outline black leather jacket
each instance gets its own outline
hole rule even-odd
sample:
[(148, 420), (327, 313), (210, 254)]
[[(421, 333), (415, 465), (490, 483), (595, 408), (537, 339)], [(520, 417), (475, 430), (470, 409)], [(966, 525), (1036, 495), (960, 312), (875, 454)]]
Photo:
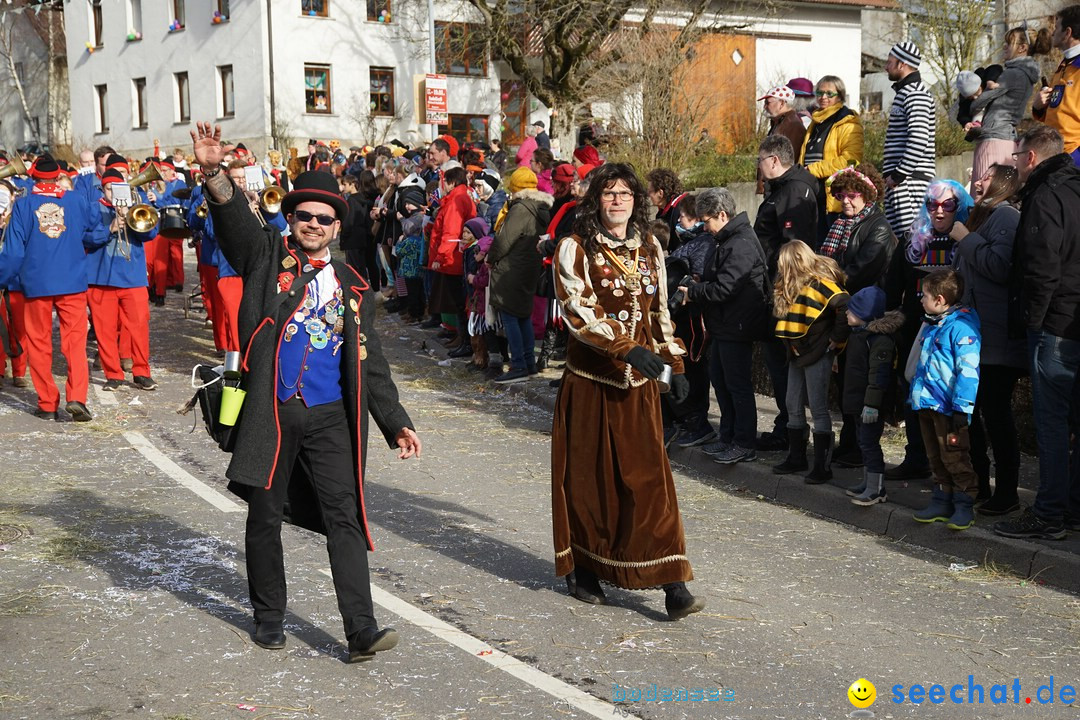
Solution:
[(843, 256), (836, 260), (848, 278), (844, 288), (852, 295), (866, 287), (877, 285), (881, 286), (893, 253), (897, 245), (897, 240), (881, 209), (875, 209), (870, 215), (853, 229)]

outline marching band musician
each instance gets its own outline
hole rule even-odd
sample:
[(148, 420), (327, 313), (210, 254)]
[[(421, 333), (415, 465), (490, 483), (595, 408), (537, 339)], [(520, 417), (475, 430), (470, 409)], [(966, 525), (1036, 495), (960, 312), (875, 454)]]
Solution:
[[(187, 188), (186, 181), (177, 173), (172, 158), (167, 158), (157, 162), (158, 170), (165, 184), (164, 192), (158, 199), (157, 207), (161, 209), (171, 206), (179, 206), (186, 216), (188, 200), (174, 197), (173, 192)], [(158, 252), (162, 253), (167, 245), (166, 264), (166, 280), (168, 288), (182, 292), (184, 287), (183, 249), (186, 239), (181, 237), (169, 237), (167, 243), (161, 243), (162, 247)]]
[(98, 233), (108, 232), (95, 205), (92, 211), (81, 193), (65, 191), (55, 183), (60, 171), (56, 161), (44, 154), (35, 161), (32, 174), (36, 182), (29, 194), (15, 203), (0, 253), (0, 287), (10, 288), (21, 280), (25, 297), (24, 314), (28, 360), (32, 380), (38, 396), (36, 417), (56, 421), (60, 395), (52, 375), (52, 315), (55, 308), (60, 324), (61, 348), (68, 366), (65, 409), (75, 421), (90, 421), (92, 416), (86, 405), (89, 377), (86, 349), (87, 333), (87, 281), (85, 243), (94, 244)]
[[(29, 382), (25, 376), (27, 367), (27, 355), (25, 351), (25, 326), (23, 320), (23, 310), (24, 300), (21, 284), (16, 276), (9, 284), (7, 291), (0, 294), (0, 320), (3, 324), (10, 344), (9, 348), (13, 354), (9, 356), (1, 342), (0, 345), (0, 376), (4, 375), (8, 360), (10, 356), (11, 376), (15, 387), (24, 388), (29, 386)], [(0, 198), (7, 198), (0, 206), (0, 228), (6, 227), (16, 198), (17, 190), (7, 179), (0, 180)], [(7, 164), (6, 158), (0, 166)]]
[[(218, 269), (218, 291), (221, 301), (222, 308), (220, 312), (226, 333), (226, 351), (240, 351), (238, 317), (243, 289), (243, 282), (239, 274), (231, 265), (220, 248), (220, 244), (215, 242), (216, 247), (214, 261)], [(246, 161), (237, 159), (228, 164), (228, 175), (246, 196), (248, 207), (262, 225), (269, 224), (278, 229), (283, 235), (287, 235), (287, 226), (280, 212), (270, 215), (260, 208), (258, 194), (247, 189), (245, 169), (248, 165)], [(213, 237), (213, 222), (208, 216), (206, 226), (206, 234)]]
[[(95, 237), (95, 242), (88, 244), (87, 261), (88, 288), (87, 298), (94, 321), (99, 356), (106, 379), (104, 391), (114, 391), (122, 387), (125, 375), (120, 362), (122, 352), (132, 360), (133, 384), (139, 389), (152, 390), (158, 387), (149, 372), (149, 311), (144, 241), (157, 235), (157, 227), (145, 234), (125, 227), (126, 207), (115, 207), (112, 203), (112, 184), (125, 182), (123, 176), (117, 170), (107, 170), (101, 178), (104, 195), (100, 203), (103, 220), (109, 232)], [(120, 348), (121, 327), (127, 339), (130, 348)]]
[(203, 305), (212, 326), (212, 331), (215, 348), (218, 352), (225, 352), (228, 343), (221, 296), (218, 287), (218, 270), (215, 257), (217, 246), (212, 234), (209, 230), (209, 215), (200, 216), (200, 208), (205, 212), (205, 198), (202, 184), (193, 187), (187, 215), (188, 226), (191, 230), (197, 256), (197, 264), (202, 294)]
[[(146, 260), (149, 288), (149, 299), (156, 306), (160, 307), (165, 305), (165, 297), (168, 285), (169, 242), (168, 238), (156, 236), (143, 242)], [(163, 192), (159, 194), (152, 186), (158, 183), (151, 183), (132, 191), (139, 198), (136, 202), (144, 203), (160, 209)], [(155, 158), (148, 158), (139, 168), (139, 174), (147, 171), (150, 167), (155, 165)]]
[(0, 321), (4, 324), (13, 352), (22, 351), (9, 357), (0, 343), (0, 376), (4, 375), (7, 362), (10, 358), (11, 372), (14, 387), (25, 388), (30, 385), (26, 377), (27, 361), (25, 325), (23, 319), (23, 308), (25, 300), (22, 291), (21, 284), (16, 276), (10, 284), (8, 290), (0, 295)]

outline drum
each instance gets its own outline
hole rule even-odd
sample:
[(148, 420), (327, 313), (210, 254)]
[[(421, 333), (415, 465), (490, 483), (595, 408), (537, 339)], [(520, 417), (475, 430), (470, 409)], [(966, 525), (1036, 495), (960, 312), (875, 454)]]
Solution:
[(168, 206), (161, 209), (161, 217), (159, 231), (159, 235), (168, 238), (190, 238), (192, 234), (187, 225), (184, 208), (178, 204), (174, 206)]

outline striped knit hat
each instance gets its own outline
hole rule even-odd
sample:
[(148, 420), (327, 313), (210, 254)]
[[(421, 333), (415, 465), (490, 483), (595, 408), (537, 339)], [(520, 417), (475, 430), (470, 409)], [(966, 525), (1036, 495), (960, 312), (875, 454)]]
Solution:
[(903, 41), (893, 46), (890, 51), (890, 55), (894, 56), (901, 62), (908, 65), (914, 69), (918, 69), (922, 59), (920, 50), (916, 44), (910, 41)]

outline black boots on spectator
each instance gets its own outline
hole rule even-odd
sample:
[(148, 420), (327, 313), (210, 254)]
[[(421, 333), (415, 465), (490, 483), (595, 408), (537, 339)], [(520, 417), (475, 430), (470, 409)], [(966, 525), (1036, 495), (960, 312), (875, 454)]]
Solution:
[(822, 484), (832, 479), (831, 460), (834, 438), (831, 432), (823, 433), (813, 432), (814, 446), (814, 466), (810, 473), (803, 478), (807, 484)]

